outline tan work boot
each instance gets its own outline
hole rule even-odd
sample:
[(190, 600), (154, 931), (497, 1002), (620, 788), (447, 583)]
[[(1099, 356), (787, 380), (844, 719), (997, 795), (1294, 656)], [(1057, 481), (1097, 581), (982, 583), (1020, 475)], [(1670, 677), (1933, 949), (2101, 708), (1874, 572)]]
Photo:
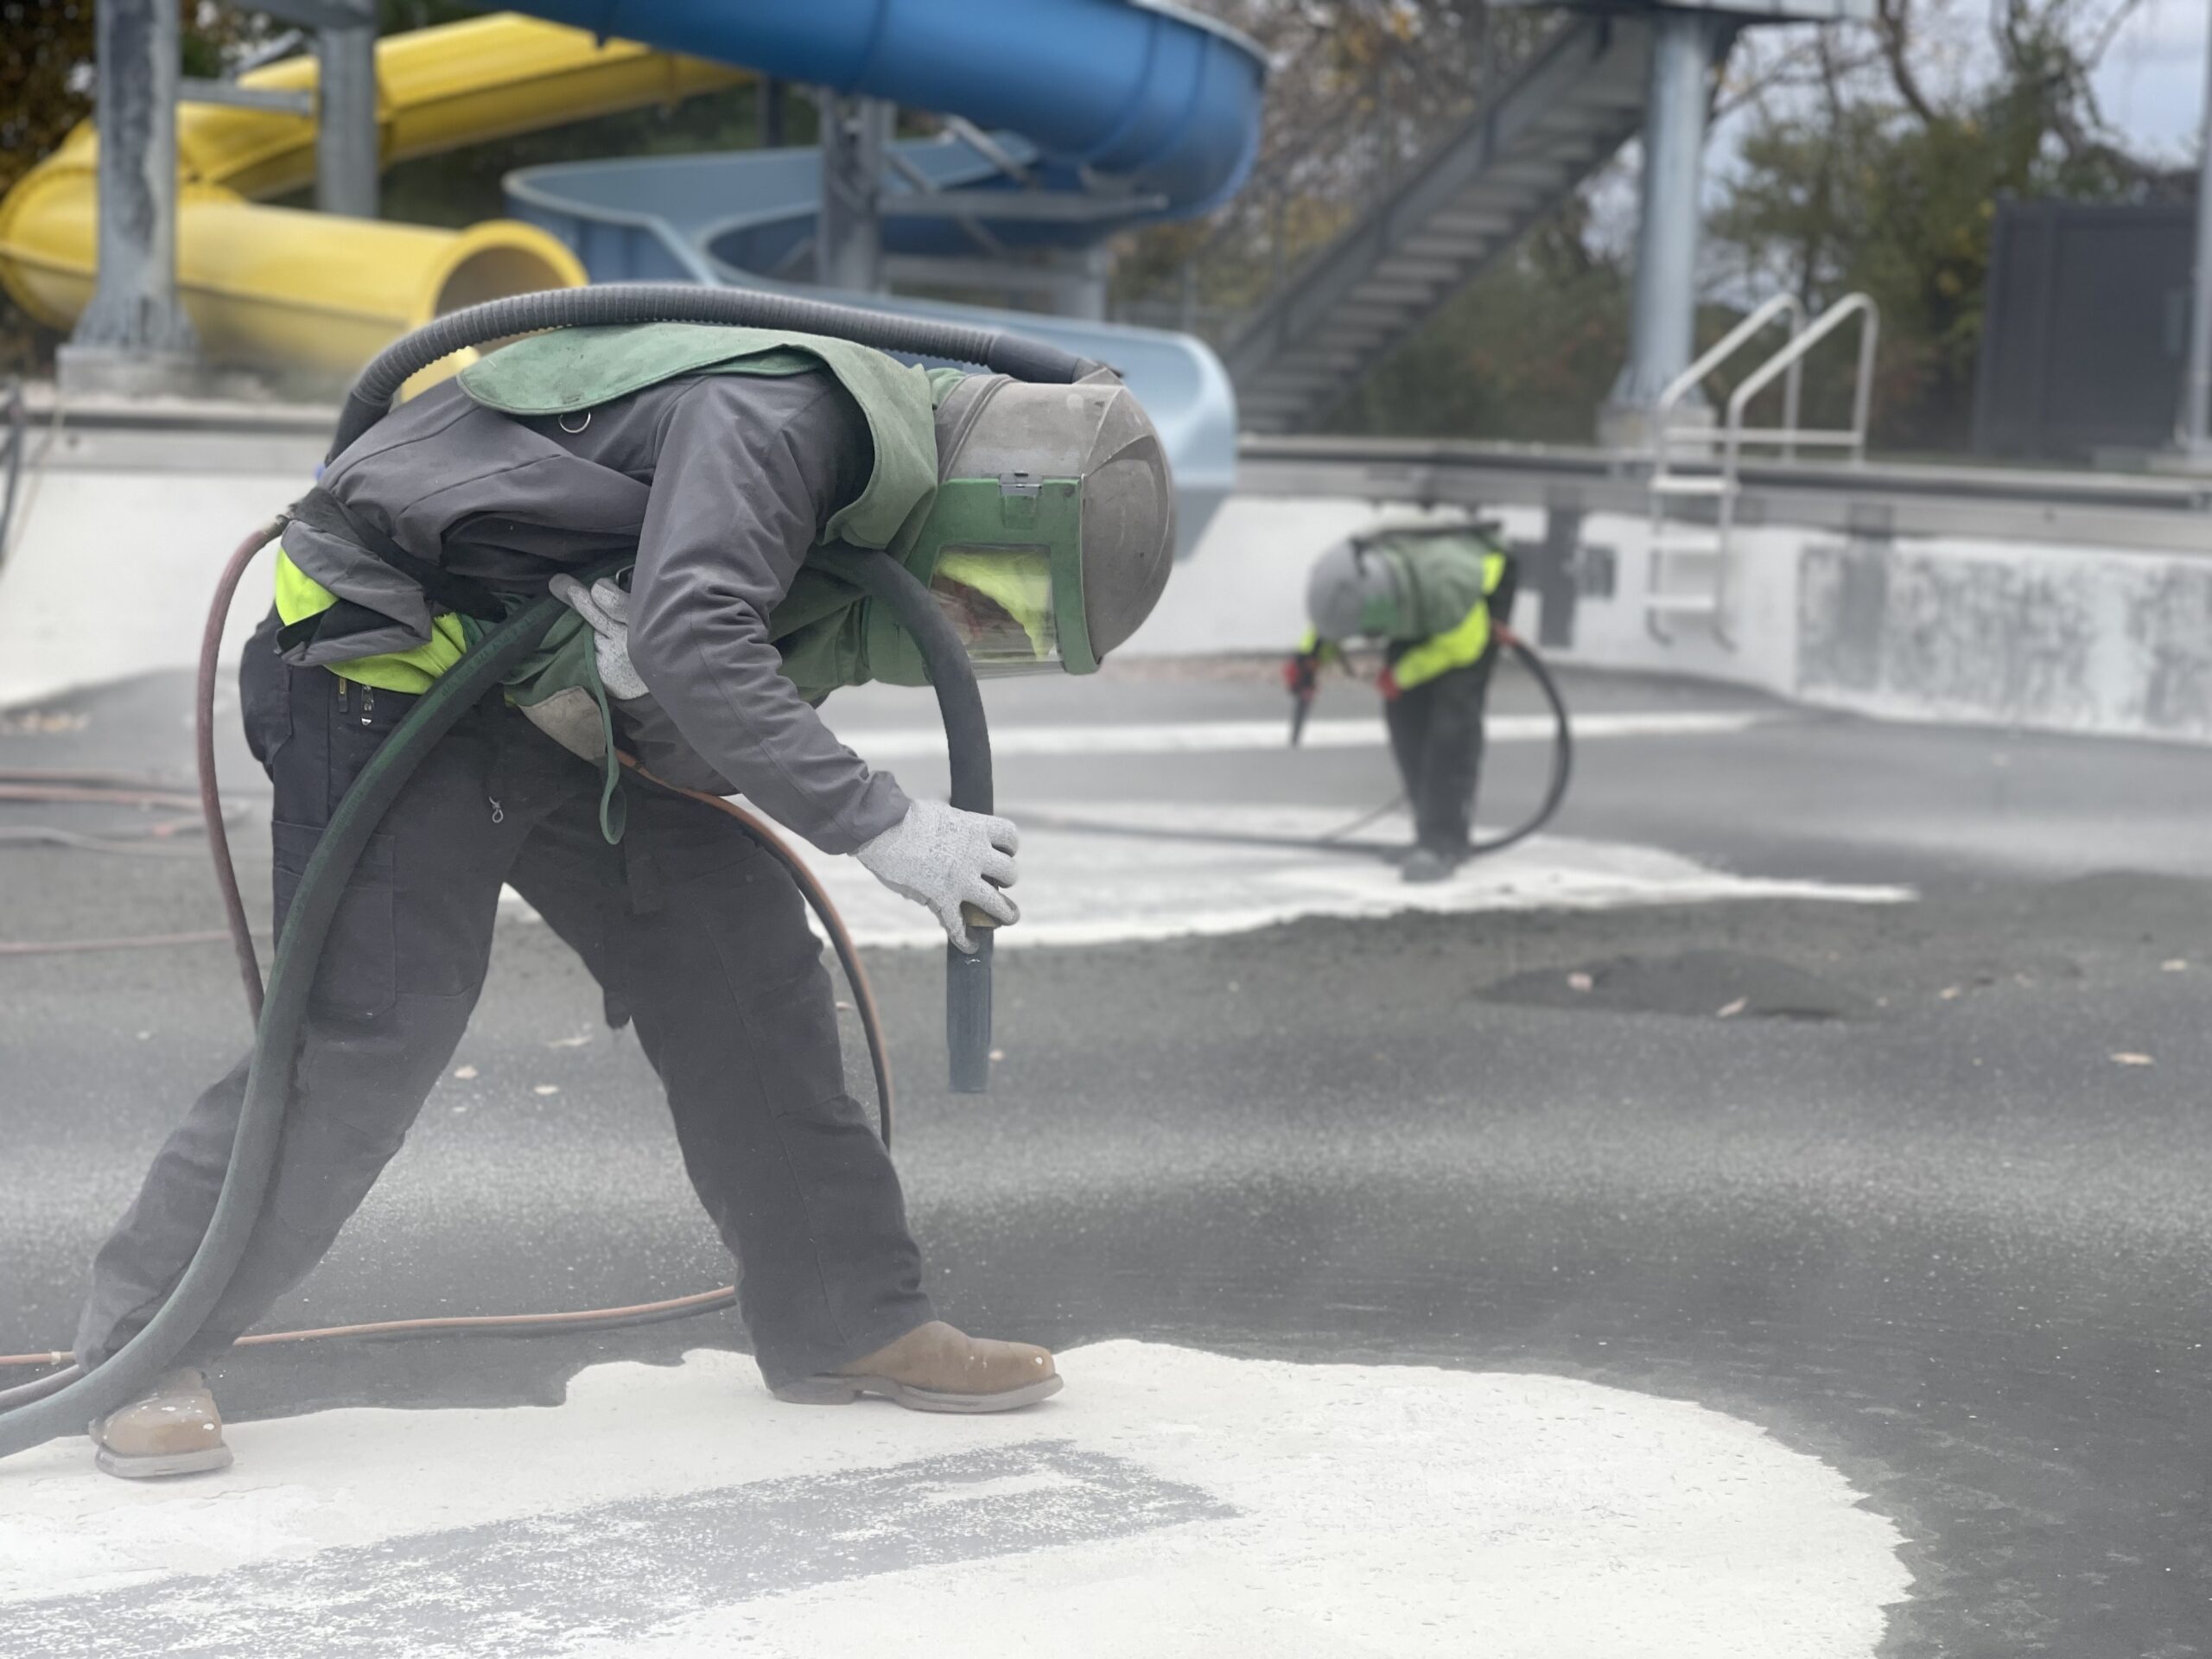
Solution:
[(1050, 1352), (1033, 1345), (970, 1338), (944, 1321), (931, 1321), (832, 1373), (822, 1373), (774, 1389), (777, 1398), (792, 1403), (843, 1404), (871, 1393), (914, 1410), (971, 1414), (1004, 1411), (1033, 1404), (1058, 1392), (1063, 1385)]
[(88, 1431), (97, 1447), (96, 1465), (107, 1473), (126, 1478), (149, 1478), (207, 1471), (230, 1466), (233, 1456), (224, 1440), (222, 1421), (203, 1374), (194, 1368), (178, 1368), (162, 1376), (147, 1395), (91, 1424)]

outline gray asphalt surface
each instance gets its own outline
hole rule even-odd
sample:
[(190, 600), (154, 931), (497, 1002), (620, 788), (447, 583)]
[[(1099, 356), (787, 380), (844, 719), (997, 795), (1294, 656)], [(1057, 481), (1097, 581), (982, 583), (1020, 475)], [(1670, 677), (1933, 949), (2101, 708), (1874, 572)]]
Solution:
[[(1913, 1599), (1891, 1614), (1888, 1654), (2166, 1659), (2211, 1649), (2212, 1126), (2204, 1099), (2212, 950), (2212, 767), (2193, 749), (1866, 722), (1779, 709), (1716, 687), (1570, 674), (1579, 710), (1758, 708), (1777, 717), (1744, 733), (1586, 744), (1561, 833), (1642, 842), (1750, 874), (1914, 883), (1910, 906), (1758, 901), (1639, 910), (1313, 921), (1218, 939), (1008, 953), (999, 976), (1002, 1061), (988, 1098), (944, 1094), (935, 954), (877, 953), (904, 1092), (899, 1157), (943, 1312), (969, 1327), (1060, 1344), (1128, 1335), (1285, 1359), (1405, 1362), (1560, 1373), (1700, 1402), (1743, 1416), (1841, 1468), (1912, 1541)], [(461, 1055), (382, 1188), (275, 1325), (627, 1302), (722, 1283), (728, 1266), (687, 1190), (651, 1078), (630, 1035), (604, 1030), (588, 979), (541, 927), (505, 929), (490, 989)], [(246, 1032), (226, 950), (192, 947), (0, 960), (0, 1351), (66, 1341), (86, 1258), (190, 1094), (231, 1062)], [(718, 1319), (575, 1339), (362, 1343), (239, 1355), (217, 1379), (233, 1418), (325, 1407), (553, 1402), (581, 1366), (742, 1338)], [(1001, 801), (1062, 807), (1138, 800), (1373, 804), (1395, 787), (1381, 750), (1023, 760), (1001, 767)], [(0, 844), (0, 938), (48, 940), (219, 926), (200, 861)], [(0, 766), (155, 767), (185, 773), (185, 688), (164, 677), (0, 718)], [(1264, 670), (1224, 665), (993, 688), (1001, 722), (1280, 717)], [(1535, 798), (1541, 748), (1497, 750), (1486, 819)], [(874, 727), (927, 721), (927, 703), (873, 692), (832, 704), (834, 717)], [(0, 824), (117, 825), (112, 815), (9, 807)], [(249, 834), (248, 888), (264, 891), (267, 863)], [(1349, 686), (1322, 713), (1364, 711)]]

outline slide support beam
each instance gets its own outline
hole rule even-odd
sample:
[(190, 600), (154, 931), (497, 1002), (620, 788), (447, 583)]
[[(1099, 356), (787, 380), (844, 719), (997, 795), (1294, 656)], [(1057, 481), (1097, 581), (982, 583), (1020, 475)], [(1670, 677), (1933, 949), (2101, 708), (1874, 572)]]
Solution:
[(870, 293), (884, 291), (883, 250), (880, 231), (882, 179), (896, 109), (885, 100), (844, 95), (825, 89), (820, 92), (821, 193), (816, 244), (817, 281), (823, 285), (853, 292)]
[(168, 391), (190, 383), (196, 371), (197, 339), (179, 301), (176, 276), (177, 172), (175, 118), (181, 54), (179, 9), (161, 0), (102, 0), (95, 12), (95, 93), (102, 131), (98, 159), (97, 275), (94, 292), (56, 361), (60, 382), (67, 391), (128, 393)]

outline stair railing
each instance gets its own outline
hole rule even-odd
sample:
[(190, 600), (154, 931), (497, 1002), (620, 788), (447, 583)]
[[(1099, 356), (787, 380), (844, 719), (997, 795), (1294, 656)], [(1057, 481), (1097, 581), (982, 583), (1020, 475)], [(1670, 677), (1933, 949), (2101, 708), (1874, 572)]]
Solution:
[[(1712, 542), (1713, 585), (1709, 597), (1647, 592), (1647, 626), (1661, 613), (1699, 614), (1708, 618), (1715, 638), (1727, 649), (1736, 648), (1730, 620), (1735, 520), (1744, 453), (1747, 446), (1779, 449), (1783, 459), (1794, 459), (1799, 448), (1840, 450), (1844, 460), (1855, 467), (1865, 463), (1879, 327), (1878, 307), (1865, 292), (1845, 296), (1801, 329), (1732, 390), (1721, 428), (1719, 466), (1700, 486), (1717, 503)], [(1859, 327), (1848, 423), (1841, 428), (1803, 426), (1793, 389), (1785, 388), (1786, 407), (1782, 424), (1766, 427), (1748, 425), (1745, 417), (1751, 403), (1778, 378), (1790, 376), (1793, 385), (1802, 361), (1821, 342), (1854, 321)], [(1655, 636), (1665, 640), (1670, 637), (1654, 626)]]
[[(1804, 328), (1805, 310), (1795, 294), (1775, 295), (1751, 311), (1667, 385), (1655, 404), (1650, 416), (1649, 540), (1647, 554), (1645, 626), (1654, 639), (1671, 645), (1674, 635), (1662, 619), (1667, 614), (1690, 613), (1710, 618), (1716, 636), (1727, 644), (1726, 621), (1719, 616), (1717, 596), (1710, 611), (1702, 597), (1673, 594), (1668, 582), (1669, 555), (1694, 552), (1725, 559), (1719, 537), (1701, 529), (1685, 532), (1667, 515), (1669, 504), (1691, 497), (1719, 497), (1734, 486), (1709, 471), (1684, 473), (1675, 465), (1680, 448), (1694, 442), (1697, 461), (1711, 462), (1713, 442), (1710, 429), (1703, 425), (1678, 432), (1675, 416), (1683, 402), (1777, 320), (1786, 318), (1792, 340)], [(1802, 364), (1791, 363), (1784, 386), (1785, 424), (1794, 429), (1799, 422)]]
[[(1220, 346), (1325, 255), (1381, 192), (1457, 135), (1464, 123), (1555, 39), (1560, 26), (1490, 34), (1478, 71), (1449, 103), (1414, 116), (1397, 87), (1404, 66), (1386, 61), (1338, 94), (1325, 109), (1268, 147), (1242, 190), (1152, 291), (1125, 295), (1116, 306), (1116, 317), (1200, 334)], [(1372, 152), (1379, 163), (1342, 193), (1313, 187), (1313, 175), (1336, 168), (1345, 156)], [(1305, 210), (1308, 225), (1294, 227), (1294, 207)], [(1277, 70), (1276, 79), (1288, 79), (1294, 71)]]
[[(1779, 294), (1757, 307), (1663, 390), (1654, 409), (1655, 466), (1666, 452), (1666, 440), (1672, 424), (1671, 416), (1689, 392), (1697, 389), (1777, 317), (1788, 316), (1792, 340), (1804, 328), (1804, 308), (1794, 294)], [(1802, 365), (1792, 362), (1785, 386), (1785, 423), (1794, 427), (1799, 416)]]
[[(1729, 399), (1724, 436), (1724, 467), (1732, 480), (1739, 464), (1741, 448), (1746, 442), (1779, 446), (1789, 459), (1799, 446), (1843, 448), (1852, 465), (1864, 465), (1879, 326), (1878, 307), (1871, 296), (1862, 292), (1848, 295), (1836, 302), (1737, 387)], [(1794, 382), (1804, 357), (1823, 340), (1855, 318), (1861, 322), (1853, 382), (1852, 416), (1847, 427), (1811, 429), (1800, 425), (1793, 392), (1782, 426), (1770, 428), (1745, 427), (1743, 416), (1751, 400), (1777, 378), (1788, 373)]]

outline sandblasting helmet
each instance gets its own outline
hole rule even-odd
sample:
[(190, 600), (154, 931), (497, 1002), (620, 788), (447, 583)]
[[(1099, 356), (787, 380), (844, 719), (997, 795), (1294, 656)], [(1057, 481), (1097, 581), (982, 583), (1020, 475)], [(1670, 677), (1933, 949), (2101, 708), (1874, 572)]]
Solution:
[(1402, 601), (1395, 562), (1357, 542), (1344, 542), (1325, 552), (1310, 572), (1306, 601), (1309, 619), (1317, 637), (1335, 642), (1356, 637), (1391, 638), (1398, 632)]
[(1164, 448), (1142, 406), (1116, 377), (1103, 371), (1073, 385), (1032, 384), (998, 375), (971, 375), (946, 392), (936, 410), (940, 486), (906, 561), (931, 587), (958, 629), (980, 673), (1004, 673), (1052, 667), (1086, 673), (1135, 632), (1156, 605), (1171, 571), (1175, 547), (1175, 501)]

